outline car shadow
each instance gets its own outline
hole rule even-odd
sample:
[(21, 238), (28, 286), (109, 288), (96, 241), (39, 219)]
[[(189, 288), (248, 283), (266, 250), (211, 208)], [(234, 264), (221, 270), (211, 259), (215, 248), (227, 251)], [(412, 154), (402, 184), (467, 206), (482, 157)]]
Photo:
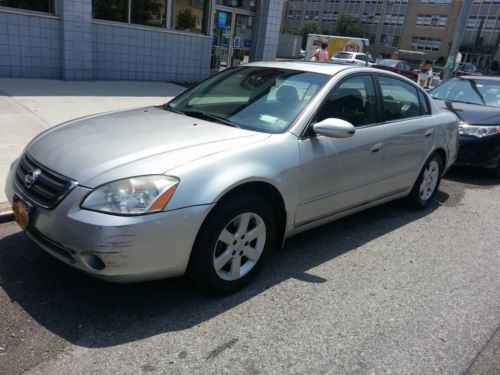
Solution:
[(444, 177), (445, 179), (467, 185), (471, 185), (477, 188), (487, 188), (494, 187), (500, 185), (500, 178), (494, 177), (492, 171), (484, 169), (478, 168), (465, 167), (453, 166), (446, 174)]
[(321, 277), (310, 274), (309, 270), (368, 243), (372, 240), (430, 214), (448, 199), (446, 191), (440, 191), (432, 205), (424, 210), (412, 210), (402, 201), (392, 202), (308, 231), (291, 238), (286, 243), (284, 249), (275, 251), (259, 276), (245, 289), (232, 295), (218, 296), (197, 291), (183, 278), (136, 284), (111, 284), (93, 279), (66, 266), (45, 253), (32, 243), (20, 232), (6, 237), (0, 241), (0, 282), (8, 297), (43, 327), (75, 345), (92, 348), (108, 347), (138, 340), (167, 332), (183, 330), (205, 322), (289, 279), (294, 279), (308, 283), (322, 283), (328, 281)]

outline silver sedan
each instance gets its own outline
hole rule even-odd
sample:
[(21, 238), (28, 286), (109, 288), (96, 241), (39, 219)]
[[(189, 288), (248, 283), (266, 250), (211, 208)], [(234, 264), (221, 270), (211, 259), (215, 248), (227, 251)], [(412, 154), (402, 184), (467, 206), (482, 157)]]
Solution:
[(376, 69), (301, 62), (270, 62), (249, 64), (223, 71), (181, 94), (166, 105), (96, 115), (63, 123), (37, 136), (12, 165), (5, 192), (12, 203), (17, 221), (34, 242), (58, 259), (95, 277), (116, 282), (127, 282), (187, 275), (199, 286), (222, 292), (234, 291), (248, 283), (259, 271), (272, 249), (282, 246), (286, 238), (302, 231), (384, 202), (405, 197), (416, 207), (428, 207), (436, 193), (442, 175), (457, 157), (458, 125), (456, 116), (439, 108), (427, 94), (412, 82), (398, 75)]

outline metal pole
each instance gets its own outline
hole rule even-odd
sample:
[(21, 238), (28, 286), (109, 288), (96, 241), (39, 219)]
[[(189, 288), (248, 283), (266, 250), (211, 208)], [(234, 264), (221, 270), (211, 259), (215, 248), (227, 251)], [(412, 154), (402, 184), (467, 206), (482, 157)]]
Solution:
[(473, 3), (473, 0), (460, 0), (463, 1), (457, 21), (455, 28), (451, 46), (447, 62), (444, 68), (443, 81), (450, 79), (455, 68), (456, 60), (463, 37), (463, 36), (467, 23), (470, 9)]

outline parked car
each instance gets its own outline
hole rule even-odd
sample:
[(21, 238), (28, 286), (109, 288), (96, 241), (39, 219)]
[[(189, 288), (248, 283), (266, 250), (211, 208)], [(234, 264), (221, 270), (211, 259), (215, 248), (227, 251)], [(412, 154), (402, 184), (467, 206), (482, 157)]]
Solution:
[(459, 63), (458, 67), (457, 68), (453, 73), (454, 76), (459, 77), (465, 75), (471, 76), (472, 75), (482, 75), (482, 73), (480, 73), (475, 65), (471, 63)]
[(430, 91), (431, 96), (435, 99), (440, 106), (453, 112), (461, 119), (460, 130), (460, 145), (457, 165), (490, 168), (500, 179), (500, 78), (487, 76), (463, 76), (458, 78), (453, 78)]
[(407, 63), (405, 61), (389, 59), (382, 59), (372, 66), (375, 68), (390, 71), (400, 74), (416, 82), (418, 77), (418, 73), (414, 71), (412, 67)]
[(332, 62), (338, 64), (343, 64), (363, 66), (371, 66), (375, 63), (369, 56), (363, 53), (347, 52), (337, 52), (331, 59)]
[(438, 189), (441, 176), (457, 157), (458, 121), (454, 114), (442, 110), (415, 84), (395, 74), (374, 69), (326, 64), (282, 61), (241, 65), (218, 73), (181, 94), (165, 105), (120, 111), (73, 120), (48, 130), (35, 138), (11, 167), (6, 186), (6, 195), (13, 205), (16, 220), (35, 243), (66, 264), (99, 278), (116, 282), (128, 282), (177, 276), (187, 274), (197, 285), (223, 292), (233, 291), (242, 287), (256, 275), (272, 249), (281, 246), (286, 238), (305, 230), (378, 204), (405, 197), (417, 207), (428, 207)]

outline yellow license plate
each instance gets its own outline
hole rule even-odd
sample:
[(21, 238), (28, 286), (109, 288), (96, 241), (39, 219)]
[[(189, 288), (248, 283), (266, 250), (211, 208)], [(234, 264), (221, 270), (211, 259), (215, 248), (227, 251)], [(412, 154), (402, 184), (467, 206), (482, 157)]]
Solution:
[(29, 206), (20, 200), (19, 198), (15, 197), (14, 200), (13, 205), (13, 209), (15, 220), (18, 224), (24, 230), (26, 230), (30, 220), (30, 210)]

